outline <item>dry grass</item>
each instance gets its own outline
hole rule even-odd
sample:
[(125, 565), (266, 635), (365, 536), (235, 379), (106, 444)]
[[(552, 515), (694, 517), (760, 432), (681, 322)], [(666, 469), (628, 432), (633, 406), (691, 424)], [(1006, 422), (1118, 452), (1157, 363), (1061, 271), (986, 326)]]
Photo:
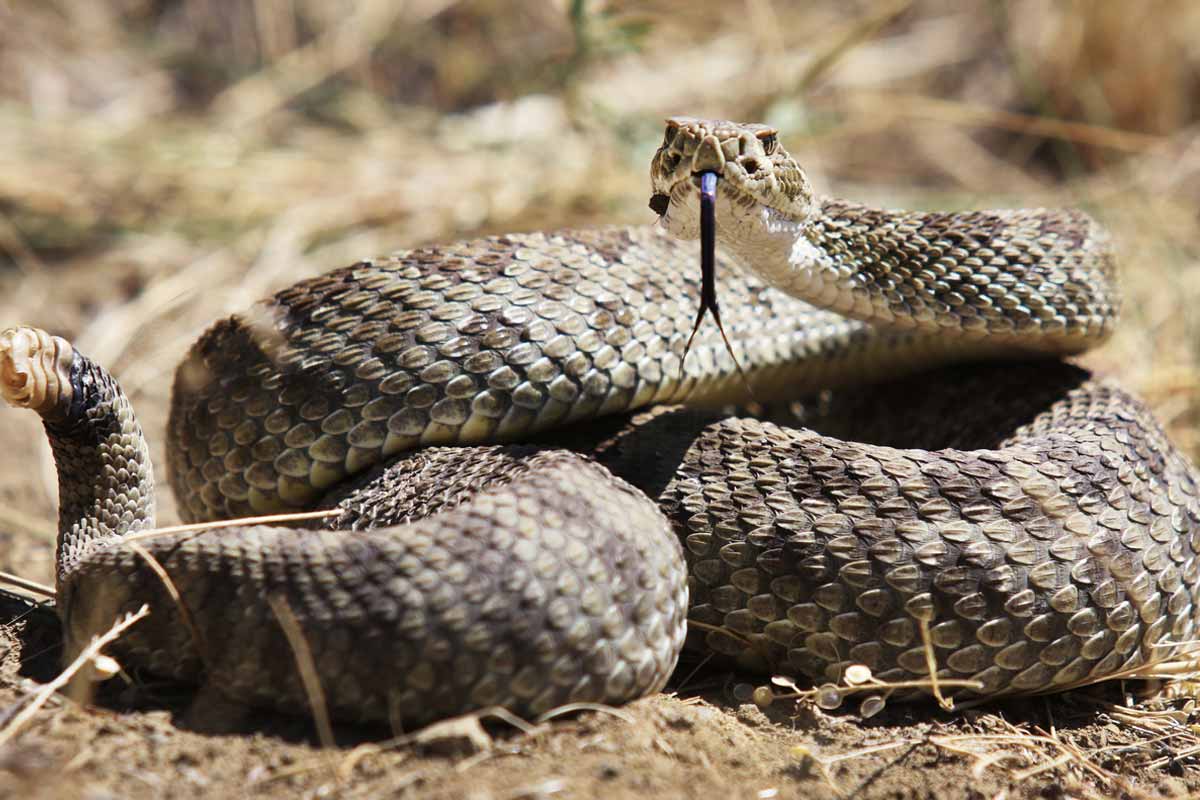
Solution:
[(124, 615), (121, 619), (114, 622), (111, 628), (104, 633), (95, 637), (55, 679), (44, 684), (18, 712), (0, 730), (0, 748), (4, 746), (21, 732), (42, 706), (57, 692), (65, 687), (82, 669), (89, 668), (109, 672), (109, 662), (105, 661), (102, 652), (103, 648), (117, 639), (127, 629), (149, 613), (149, 606), (143, 605), (135, 612)]
[[(646, 166), (666, 114), (687, 113), (773, 121), (822, 189), (858, 199), (907, 206), (1081, 204), (1111, 225), (1123, 254), (1128, 298), (1123, 328), (1109, 345), (1085, 360), (1144, 395), (1185, 451), (1200, 459), (1200, 276), (1197, 265), (1200, 224), (1200, 5), (1183, 0), (1148, 0), (1140, 5), (1064, 0), (905, 0), (901, 2), (573, 2), (274, 0), (118, 0), (104, 4), (49, 0), (43, 3), (0, 3), (0, 323), (33, 323), (67, 336), (122, 378), (148, 430), (159, 466), (170, 375), (190, 341), (211, 321), (299, 278), (395, 248), (505, 229), (648, 221)], [(54, 474), (33, 419), (4, 416), (15, 460), (37, 459), (41, 469), (10, 470), (0, 482), (0, 542), (15, 543), (0, 565), (35, 581), (49, 577)], [(1086, 757), (1033, 732), (1021, 747), (1026, 780), (1044, 763), (1088, 773)], [(1194, 760), (1200, 739), (1173, 716), (1143, 736), (1149, 762), (1163, 766), (1158, 736)], [(946, 739), (941, 745), (986, 758), (999, 741)], [(1143, 705), (1118, 724), (1139, 725), (1131, 715), (1161, 713)], [(1109, 775), (1090, 774), (1098, 785), (1122, 789)]]
[(210, 321), (294, 280), (373, 253), (484, 231), (646, 220), (646, 164), (665, 114), (682, 111), (775, 121), (824, 188), (854, 197), (906, 205), (1082, 203), (1113, 225), (1127, 258), (1127, 325), (1110, 347), (1092, 359), (1149, 396), (1187, 450), (1198, 453), (1196, 373), (1200, 332), (1187, 309), (1200, 298), (1193, 268), (1200, 153), (1191, 124), (1200, 57), (1187, 34), (1200, 28), (1200, 15), (1188, 2), (1154, 2), (1157, 11), (1127, 19), (1121, 4), (989, 2), (821, 3), (587, 3), (576, 21), (562, 2), (526, 2), (516, 14), (498, 2), (320, 3), (315, 0), (191, 1), (24, 5), (0, 14), (0, 265), (0, 318), (44, 325), (74, 337), (85, 351), (116, 369), (157, 431), (171, 371), (187, 344)]

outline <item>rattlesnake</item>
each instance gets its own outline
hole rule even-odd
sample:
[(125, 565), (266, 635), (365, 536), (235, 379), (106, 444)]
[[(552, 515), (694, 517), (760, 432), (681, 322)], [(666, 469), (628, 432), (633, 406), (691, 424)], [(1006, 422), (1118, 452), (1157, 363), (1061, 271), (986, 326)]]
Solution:
[[(1112, 249), (1104, 230), (1080, 211), (1038, 209), (952, 213), (888, 212), (817, 195), (770, 127), (681, 118), (671, 120), (651, 167), (658, 226), (505, 235), (401, 253), (303, 281), (206, 332), (176, 372), (166, 468), (185, 520), (202, 521), (315, 507), (341, 509), (319, 529), (250, 525), (121, 539), (154, 526), (153, 476), (143, 436), (116, 381), (65, 341), (26, 327), (0, 334), (0, 383), (7, 401), (41, 413), (59, 466), (61, 502), (57, 587), (70, 656), (122, 613), (148, 602), (152, 611), (111, 649), (126, 664), (205, 685), (238, 702), (306, 714), (310, 702), (282, 623), (295, 622), (332, 715), (409, 726), (496, 703), (530, 716), (570, 701), (622, 702), (661, 689), (673, 669), (691, 619), (690, 641), (754, 668), (835, 681), (856, 662), (885, 682), (925, 677), (931, 656), (942, 677), (977, 681), (976, 695), (1041, 692), (1096, 680), (1170, 655), (1195, 635), (1200, 519), (1195, 473), (1135, 398), (1052, 357), (1087, 350), (1109, 334), (1117, 312)], [(878, 382), (938, 367), (933, 375), (852, 393), (848, 439), (670, 403), (712, 407), (745, 400), (745, 382), (762, 403), (833, 387)], [(725, 253), (716, 265), (732, 353), (706, 328), (683, 360), (697, 298), (698, 174), (718, 173), (717, 230)]]

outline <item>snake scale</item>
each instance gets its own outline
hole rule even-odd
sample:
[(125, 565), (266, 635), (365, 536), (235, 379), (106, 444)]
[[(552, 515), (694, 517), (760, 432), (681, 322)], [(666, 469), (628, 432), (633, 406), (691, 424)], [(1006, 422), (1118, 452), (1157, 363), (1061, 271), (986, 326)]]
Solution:
[[(303, 281), (208, 330), (178, 368), (173, 391), (166, 468), (185, 520), (199, 522), (309, 508), (333, 508), (337, 515), (305, 528), (258, 524), (130, 537), (154, 526), (154, 487), (148, 452), (129, 403), (113, 378), (64, 340), (27, 327), (0, 334), (0, 383), (7, 401), (41, 413), (61, 476), (57, 600), (70, 657), (122, 614), (147, 603), (152, 611), (110, 648), (124, 664), (207, 687), (242, 704), (308, 714), (309, 700), (284, 622), (300, 633), (332, 716), (408, 727), (494, 704), (531, 717), (568, 701), (623, 702), (661, 689), (686, 641), (752, 668), (836, 682), (850, 664), (865, 664), (884, 682), (926, 677), (931, 652), (941, 677), (977, 681), (977, 696), (1054, 691), (1169, 657), (1196, 634), (1200, 516), (1195, 473), (1136, 398), (1057, 359), (1102, 342), (1117, 317), (1112, 248), (1103, 229), (1079, 211), (1037, 209), (936, 213), (880, 210), (814, 194), (802, 170), (767, 126), (674, 118), (651, 167), (657, 226), (506, 235), (405, 252)], [(698, 174), (716, 172), (723, 322), (745, 377), (708, 327), (683, 359), (697, 299)], [(839, 386), (846, 395), (840, 435), (722, 412), (721, 405), (745, 400), (746, 381), (759, 401), (780, 401)]]

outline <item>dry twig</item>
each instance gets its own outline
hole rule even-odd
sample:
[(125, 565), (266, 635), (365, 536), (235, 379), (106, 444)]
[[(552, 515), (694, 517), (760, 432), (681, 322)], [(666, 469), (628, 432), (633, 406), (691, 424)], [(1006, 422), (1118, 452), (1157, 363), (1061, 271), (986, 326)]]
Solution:
[(87, 664), (99, 657), (101, 649), (114, 641), (128, 628), (149, 614), (149, 606), (143, 605), (135, 612), (128, 614), (116, 623), (105, 633), (93, 639), (81, 652), (70, 665), (66, 668), (53, 680), (46, 684), (36, 693), (31, 702), (22, 709), (0, 732), (0, 748), (8, 743), (47, 701), (57, 691), (67, 684), (76, 673)]
[(281, 594), (269, 594), (267, 599), (291, 647), (301, 679), (308, 697), (322, 745), (327, 749), (332, 749), (336, 744), (328, 711), (325, 695), (308, 642), (304, 637), (297, 620), (286, 600)]
[(54, 588), (47, 585), (32, 581), (4, 571), (0, 571), (0, 583), (8, 584), (31, 593), (52, 599), (56, 597), (56, 592)]

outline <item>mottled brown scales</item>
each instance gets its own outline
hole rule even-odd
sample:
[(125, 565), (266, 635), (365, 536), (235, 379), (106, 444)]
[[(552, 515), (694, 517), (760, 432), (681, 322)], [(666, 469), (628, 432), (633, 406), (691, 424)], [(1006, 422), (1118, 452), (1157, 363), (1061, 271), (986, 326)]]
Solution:
[(907, 327), (920, 323), (996, 336), (1033, 332), (1047, 340), (1075, 340), (1077, 349), (1105, 337), (1110, 331), (1121, 301), (1114, 287), (1115, 269), (1104, 231), (1084, 214), (1071, 210), (1024, 209), (963, 213), (886, 212), (839, 200), (824, 200), (807, 234), (814, 246), (831, 255), (840, 276), (853, 275), (853, 292), (866, 296), (873, 307), (887, 309), (893, 323)]
[[(714, 402), (738, 390), (733, 365), (719, 340), (700, 336), (680, 386), (680, 359), (698, 291), (690, 248), (650, 229), (609, 230), (519, 235), (453, 244), (438, 252), (448, 263), (431, 260), (435, 251), (419, 251), (340, 270), (284, 291), (245, 317), (220, 323), (196, 346), (177, 377), (170, 428), (170, 476), (189, 521), (301, 508), (338, 480), (418, 444), (481, 442), (490, 438), (511, 439), (566, 422), (681, 397)], [(722, 292), (731, 308), (727, 329), (744, 342), (737, 353), (766, 395), (792, 392), (795, 380), (771, 366), (782, 359), (810, 361), (802, 367), (811, 386), (822, 384), (821, 370), (835, 373), (842, 349), (884, 350), (890, 342), (861, 326), (740, 279), (725, 262)]]
[[(766, 127), (679, 118), (671, 123), (652, 169), (655, 192), (671, 199), (663, 220), (693, 200), (695, 168), (721, 170), (722, 243), (744, 263), (718, 262), (726, 330), (760, 400), (789, 399), (824, 387), (853, 385), (814, 430), (684, 408), (629, 412), (668, 402), (714, 407), (742, 398), (742, 384), (716, 330), (703, 329), (678, 379), (698, 296), (697, 246), (648, 227), (521, 234), (459, 242), (367, 261), (298, 284), (208, 331), (178, 370), (168, 433), (169, 477), (185, 519), (201, 521), (311, 507), (341, 508), (323, 529), (244, 526), (143, 540), (180, 592), (187, 622), (157, 576), (119, 537), (153, 523), (152, 488), (145, 444), (123, 394), (101, 369), (77, 354), (63, 385), (93, 387), (68, 420), (48, 420), (63, 487), (58, 579), (70, 650), (145, 601), (153, 611), (118, 644), (123, 662), (214, 687), (240, 702), (307, 714), (307, 698), (270, 602), (285, 601), (309, 647), (331, 711), (337, 718), (387, 720), (402, 728), (497, 703), (530, 717), (570, 701), (620, 702), (661, 688), (674, 665), (690, 617), (692, 644), (758, 669), (835, 681), (854, 663), (885, 680), (908, 681), (928, 675), (923, 624), (941, 676), (978, 681), (983, 695), (1053, 691), (1168, 657), (1197, 635), (1200, 535), (1196, 474), (1136, 398), (1069, 365), (1027, 359), (1091, 347), (1110, 331), (1118, 304), (1106, 234), (1083, 213), (1043, 209), (953, 213), (885, 211), (814, 197), (801, 170)], [(0, 387), (15, 402), (28, 378), (57, 377), (55, 361), (27, 355), (51, 339), (19, 332), (0, 337)], [(782, 241), (743, 231), (767, 218), (796, 235), (777, 264), (743, 262)], [(764, 286), (755, 271), (825, 309)]]
[[(349, 531), (372, 526), (370, 534), (257, 526), (157, 537), (143, 544), (176, 581), (203, 645), (198, 648), (157, 577), (131, 549), (99, 549), (73, 568), (74, 594), (103, 600), (103, 613), (150, 601), (159, 620), (135, 631), (119, 645), (121, 656), (158, 674), (188, 680), (205, 679), (240, 702), (294, 712), (307, 711), (307, 699), (282, 630), (261, 601), (268, 596), (282, 597), (295, 615), (312, 652), (330, 708), (337, 718), (385, 721), (406, 728), (470, 709), (500, 704), (532, 717), (566, 702), (620, 702), (657, 690), (669, 674), (682, 643), (686, 585), (678, 545), (652, 502), (573, 453), (493, 447), (465, 454), (449, 448), (429, 448), (356, 487), (332, 525)], [(597, 525), (611, 534), (594, 537)]]
[[(913, 622), (926, 619), (943, 677), (982, 680), (985, 693), (1046, 690), (1100, 677), (1162, 656), (1163, 641), (1186, 641), (1194, 629), (1197, 516), (1194, 475), (1134, 400), (1072, 368), (1040, 365), (953, 373), (974, 390), (1011, 390), (1049, 371), (1074, 384), (1048, 406), (1031, 406), (1007, 397), (1001, 417), (1019, 408), (1036, 417), (990, 450), (906, 450), (847, 442), (752, 420), (727, 419), (702, 428), (659, 501), (683, 535), (691, 580), (691, 618), (739, 634), (702, 633), (710, 648), (779, 671), (835, 681), (849, 664), (864, 663), (885, 680), (909, 680), (926, 672), (924, 648)], [(924, 428), (934, 440), (958, 420), (925, 416)], [(1171, 507), (1172, 490), (1183, 504)]]

